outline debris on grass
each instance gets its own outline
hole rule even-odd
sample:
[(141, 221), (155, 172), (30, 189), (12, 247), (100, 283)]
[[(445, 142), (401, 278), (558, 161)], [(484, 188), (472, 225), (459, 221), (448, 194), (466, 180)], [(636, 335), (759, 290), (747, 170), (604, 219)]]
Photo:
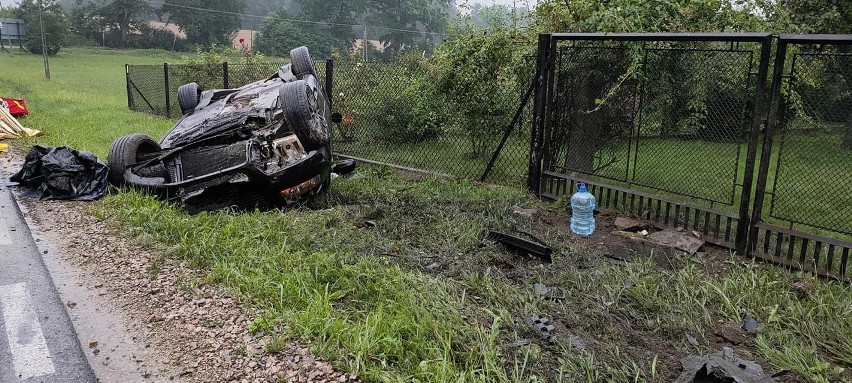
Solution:
[(618, 230), (625, 231), (637, 232), (648, 228), (649, 225), (645, 222), (624, 217), (619, 216), (614, 220), (614, 225)]
[(674, 230), (667, 229), (650, 234), (648, 238), (659, 243), (685, 252), (691, 255), (695, 255), (698, 250), (703, 246), (704, 242), (703, 240), (690, 236)]
[(754, 332), (760, 327), (760, 323), (756, 320), (750, 315), (748, 314), (744, 314), (743, 316), (742, 325), (742, 329), (748, 332)]
[(531, 220), (534, 220), (538, 218), (540, 213), (539, 213), (538, 209), (531, 208), (527, 208), (522, 206), (515, 206), (513, 209), (513, 213), (519, 216), (521, 216)]
[(486, 240), (497, 242), (502, 244), (511, 250), (525, 256), (532, 256), (541, 259), (548, 263), (552, 263), (552, 248), (546, 245), (540, 240), (529, 233), (517, 232), (531, 238), (529, 239), (522, 238), (516, 235), (494, 231), (489, 231)]
[(691, 355), (680, 360), (684, 370), (674, 383), (775, 383), (776, 381), (773, 376), (765, 375), (761, 366), (754, 362), (737, 357), (731, 348), (725, 347), (718, 352), (701, 356)]
[(726, 325), (719, 328), (715, 331), (715, 335), (719, 338), (720, 341), (733, 345), (739, 345), (745, 342), (746, 338), (742, 332), (741, 329), (734, 326), (730, 326)]
[(700, 344), (698, 340), (690, 334), (685, 334), (686, 336), (687, 341), (692, 345), (696, 347), (700, 346)]
[(553, 331), (555, 327), (550, 321), (550, 319), (536, 315), (532, 315), (526, 319), (526, 323), (535, 328), (538, 332), (541, 337), (546, 340), (553, 340)]
[(543, 284), (537, 283), (533, 285), (533, 295), (540, 298), (545, 299), (551, 300), (557, 302), (561, 301), (565, 299), (565, 294), (561, 289), (548, 287)]
[(107, 180), (108, 168), (92, 153), (85, 151), (79, 151), (66, 147), (44, 147), (36, 145), (31, 148), (20, 171), (10, 177), (10, 181), (19, 183), (29, 189), (22, 195), (29, 198), (36, 198), (46, 200), (63, 200), (90, 201), (98, 199), (106, 195), (108, 184)]

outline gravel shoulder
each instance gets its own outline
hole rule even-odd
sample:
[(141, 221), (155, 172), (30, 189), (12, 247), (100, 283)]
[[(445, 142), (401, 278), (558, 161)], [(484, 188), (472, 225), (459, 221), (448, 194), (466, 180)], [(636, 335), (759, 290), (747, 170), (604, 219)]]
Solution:
[[(99, 379), (106, 382), (350, 382), (359, 381), (357, 377), (334, 370), (329, 363), (313, 355), (308, 348), (295, 342), (286, 342), (273, 348), (281, 350), (274, 353), (267, 352), (268, 334), (249, 334), (250, 311), (228, 292), (215, 285), (203, 283), (203, 275), (173, 260), (165, 259), (125, 239), (106, 224), (88, 213), (86, 203), (20, 199), (19, 203), (35, 235), (40, 249), (69, 312), (89, 361)], [(7, 171), (16, 172), (22, 159), (6, 153), (3, 163)]]

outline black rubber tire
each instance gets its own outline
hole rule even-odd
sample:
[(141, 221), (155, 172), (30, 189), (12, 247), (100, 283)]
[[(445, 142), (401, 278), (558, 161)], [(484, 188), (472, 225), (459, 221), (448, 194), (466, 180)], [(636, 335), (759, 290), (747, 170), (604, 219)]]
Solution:
[(291, 67), (291, 71), (298, 79), (302, 79), (304, 75), (312, 74), (313, 76), (318, 78), (316, 67), (307, 47), (301, 46), (290, 51)]
[(282, 100), (285, 119), (307, 152), (319, 149), (329, 144), (330, 140), (330, 132), (324, 114), (317, 110), (317, 102), (316, 95), (304, 80), (300, 80), (284, 84), (280, 92), (280, 99)]
[(350, 173), (355, 170), (356, 166), (355, 160), (349, 159), (345, 159), (340, 161), (332, 166), (332, 172), (336, 173), (341, 176)]
[(185, 114), (197, 107), (199, 103), (202, 90), (198, 84), (194, 82), (192, 82), (180, 86), (177, 91), (178, 101), (182, 114)]
[(125, 184), (124, 174), (127, 167), (142, 160), (145, 155), (149, 155), (157, 152), (161, 150), (160, 145), (150, 137), (144, 134), (137, 133), (118, 138), (115, 142), (111, 145), (107, 160), (109, 167), (109, 179), (110, 183), (116, 186), (121, 186)]

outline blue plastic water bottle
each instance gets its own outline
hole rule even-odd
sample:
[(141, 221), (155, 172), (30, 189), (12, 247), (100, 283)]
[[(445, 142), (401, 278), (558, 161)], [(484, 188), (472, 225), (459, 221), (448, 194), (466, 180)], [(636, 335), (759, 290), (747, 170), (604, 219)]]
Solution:
[(594, 231), (596, 226), (593, 214), (596, 206), (595, 196), (588, 192), (585, 183), (578, 183), (577, 187), (578, 191), (571, 196), (571, 201), (572, 215), (570, 224), (570, 228), (573, 233), (585, 237), (591, 235)]

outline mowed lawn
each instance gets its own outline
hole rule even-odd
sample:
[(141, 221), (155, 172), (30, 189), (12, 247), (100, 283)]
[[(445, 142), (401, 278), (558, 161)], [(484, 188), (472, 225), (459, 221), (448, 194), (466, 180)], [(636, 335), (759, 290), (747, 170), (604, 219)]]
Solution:
[[(791, 370), (785, 381), (852, 382), (852, 286), (763, 265), (715, 249), (713, 257), (663, 253), (642, 246), (621, 255), (625, 262), (611, 259), (620, 237), (608, 234), (605, 225), (588, 240), (566, 232), (566, 206), (539, 202), (517, 189), (438, 179), (407, 180), (388, 170), (361, 169), (364, 179), (337, 179), (328, 193), (304, 206), (286, 210), (240, 214), (220, 212), (189, 216), (172, 205), (131, 190), (115, 190), (105, 199), (85, 206), (90, 212), (133, 240), (163, 256), (204, 272), (207, 278), (192, 283), (216, 283), (239, 296), (254, 317), (250, 330), (269, 334), (273, 339), (300, 338), (338, 366), (371, 382), (670, 382), (680, 374), (680, 357), (717, 351), (724, 346), (733, 347), (740, 356), (755, 360), (771, 371)], [(40, 55), (1, 55), (0, 92), (3, 96), (27, 98), (33, 114), (23, 123), (45, 132), (45, 136), (11, 143), (17, 151), (31, 144), (66, 145), (91, 151), (103, 158), (115, 137), (141, 131), (158, 138), (172, 122), (126, 110), (124, 63), (157, 64), (178, 59), (168, 53), (67, 50), (51, 61), (54, 80), (44, 81)], [(529, 231), (554, 247), (553, 264), (521, 258), (494, 244), (479, 245), (489, 229)], [(525, 322), (531, 314), (549, 318), (556, 326), (551, 341)], [(755, 334), (737, 333), (744, 313), (763, 323)], [(532, 292), (537, 282), (556, 290), (564, 299), (543, 299)], [(512, 212), (519, 206), (538, 209), (542, 219), (530, 219)], [(733, 331), (744, 340), (734, 345), (716, 335)]]

